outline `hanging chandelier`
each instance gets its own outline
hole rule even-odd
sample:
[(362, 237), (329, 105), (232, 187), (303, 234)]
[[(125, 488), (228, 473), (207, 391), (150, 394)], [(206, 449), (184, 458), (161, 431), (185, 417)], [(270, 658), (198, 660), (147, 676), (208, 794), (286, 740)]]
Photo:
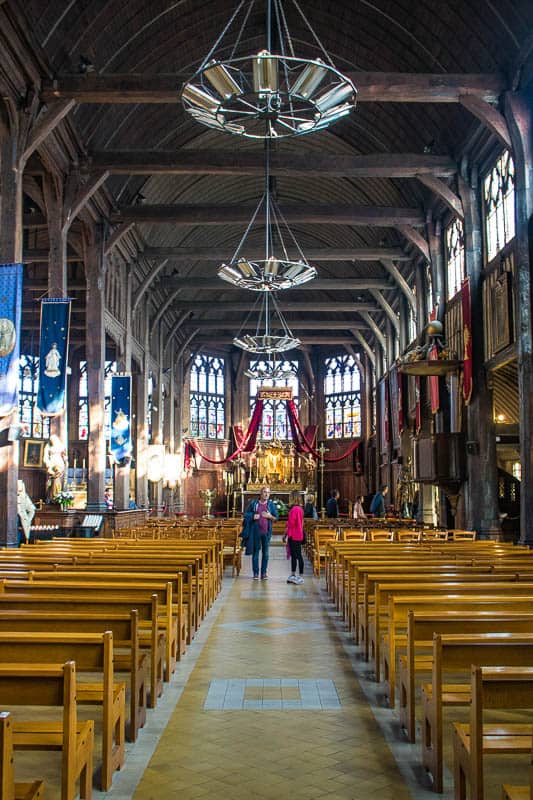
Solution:
[(287, 380), (294, 377), (297, 373), (297, 369), (286, 362), (281, 362), (277, 361), (277, 353), (268, 353), (268, 358), (263, 362), (264, 366), (257, 364), (244, 371), (244, 375), (249, 378), (259, 380)]
[[(357, 91), (352, 81), (335, 68), (332, 61), (296, 0), (284, 0), (296, 9), (309, 33), (313, 44), (305, 47), (316, 50), (318, 55), (313, 58), (296, 58), (282, 0), (266, 0), (266, 34), (265, 49), (241, 56), (242, 45), (243, 33), (257, 0), (251, 0), (244, 12), (245, 0), (241, 0), (226, 26), (194, 75), (182, 87), (180, 96), (185, 110), (199, 122), (211, 128), (252, 139), (279, 138), (306, 134), (322, 130), (350, 113), (355, 108)], [(235, 41), (231, 44), (224, 41), (242, 11), (244, 18)], [(272, 52), (273, 33), (278, 41), (279, 53)]]
[[(299, 347), (301, 343), (299, 339), (293, 336), (273, 295), (267, 292), (258, 298), (233, 341), (234, 345), (246, 351), (271, 356), (276, 353), (284, 352)], [(253, 314), (257, 307), (259, 307), (259, 313), (254, 333), (242, 333), (248, 326), (249, 319)]]
[[(294, 288), (315, 278), (317, 274), (316, 268), (310, 265), (286, 221), (272, 194), (270, 170), (270, 141), (265, 142), (266, 153), (265, 190), (239, 243), (230, 261), (221, 265), (218, 270), (218, 276), (223, 280), (244, 289), (259, 292), (270, 292), (278, 290)], [(258, 217), (264, 218), (265, 228), (265, 247), (264, 258), (256, 259), (246, 258), (246, 243), (251, 230)], [(291, 260), (288, 254), (287, 245), (288, 240), (298, 255), (298, 261)]]

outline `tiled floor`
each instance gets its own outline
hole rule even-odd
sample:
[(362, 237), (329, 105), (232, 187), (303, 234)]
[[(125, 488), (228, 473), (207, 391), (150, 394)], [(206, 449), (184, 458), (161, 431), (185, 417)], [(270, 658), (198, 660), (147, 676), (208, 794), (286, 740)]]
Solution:
[[(420, 766), (420, 746), (406, 743), (399, 730), (398, 715), (390, 711), (353, 643), (319, 583), (307, 573), (303, 586), (286, 585), (287, 567), (283, 548), (272, 548), (269, 581), (252, 582), (247, 562), (239, 579), (225, 578), (223, 589), (154, 711), (149, 711), (147, 724), (135, 745), (128, 744), (125, 769), (115, 775), (112, 788), (106, 795), (94, 789), (93, 800), (191, 800), (195, 798), (214, 800), (309, 800), (322, 798), (330, 800), (435, 800), (438, 796), (429, 790), (427, 777)], [(59, 754), (16, 753), (18, 779), (40, 777), (46, 780), (46, 800), (59, 800)], [(518, 761), (516, 773), (505, 758), (501, 770), (486, 773), (486, 800), (500, 800), (502, 780), (527, 781), (527, 757)], [(446, 768), (444, 800), (454, 797), (450, 771)], [(463, 719), (467, 709), (450, 709), (448, 719)], [(448, 767), (451, 763), (449, 741), (444, 749)], [(81, 710), (84, 717), (93, 718), (94, 712), (89, 708)]]
[(246, 575), (248, 564), (223, 601), (221, 611), (134, 796), (135, 800), (158, 800), (162, 797), (229, 799), (252, 798), (321, 798), (338, 799), (378, 798), (400, 800), (411, 797), (354, 675), (349, 658), (325, 610), (317, 583), (308, 575), (303, 586), (286, 585), (287, 565), (282, 548), (272, 548), (269, 582), (254, 582)]

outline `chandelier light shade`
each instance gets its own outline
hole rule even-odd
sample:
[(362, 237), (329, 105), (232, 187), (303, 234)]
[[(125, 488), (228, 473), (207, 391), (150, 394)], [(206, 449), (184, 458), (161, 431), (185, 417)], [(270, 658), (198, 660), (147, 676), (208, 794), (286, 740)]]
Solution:
[[(348, 114), (355, 108), (357, 91), (351, 79), (337, 70), (304, 14), (297, 0), (266, 0), (266, 48), (256, 52), (241, 54), (241, 40), (250, 38), (254, 33), (243, 36), (253, 7), (263, 5), (265, 0), (253, 0), (248, 4), (241, 0), (228, 23), (197, 71), (182, 87), (180, 96), (185, 110), (199, 122), (211, 128), (252, 139), (281, 138), (306, 134), (322, 130)], [(317, 51), (316, 57), (304, 58), (295, 56), (293, 44), (289, 31), (284, 6), (294, 7), (309, 34), (310, 43), (306, 43), (306, 51)], [(237, 24), (242, 11), (244, 19), (234, 41), (230, 40), (230, 32)], [(272, 52), (272, 35), (274, 31), (279, 45), (279, 52)]]
[[(271, 355), (300, 347), (301, 341), (293, 336), (281, 312), (274, 296), (267, 292), (258, 298), (244, 322), (238, 334), (233, 339), (234, 345), (248, 352)], [(250, 319), (259, 305), (259, 313), (254, 333), (246, 333)]]
[[(270, 292), (278, 290), (294, 288), (315, 278), (317, 274), (316, 268), (310, 265), (273, 197), (271, 191), (270, 164), (270, 143), (267, 139), (266, 144), (265, 190), (253, 214), (249, 224), (230, 261), (221, 265), (218, 270), (218, 275), (222, 280), (244, 289), (259, 292)], [(250, 247), (248, 239), (252, 227), (258, 220), (262, 223), (264, 217), (264, 258), (246, 258), (246, 249)], [(297, 252), (298, 260), (294, 261), (288, 255), (288, 245)]]

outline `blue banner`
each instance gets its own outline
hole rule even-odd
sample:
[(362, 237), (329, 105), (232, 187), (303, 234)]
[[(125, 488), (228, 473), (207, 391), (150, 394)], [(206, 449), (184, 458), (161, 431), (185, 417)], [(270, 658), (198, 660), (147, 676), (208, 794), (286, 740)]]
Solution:
[(132, 451), (131, 428), (131, 375), (113, 374), (111, 378), (111, 428), (110, 451), (116, 462), (120, 464), (130, 457)]
[(20, 338), (23, 268), (22, 264), (0, 265), (0, 417), (10, 414), (18, 405)]
[(65, 298), (42, 299), (41, 308), (39, 378), (37, 401), (37, 406), (44, 416), (57, 416), (65, 410), (70, 315), (71, 301)]

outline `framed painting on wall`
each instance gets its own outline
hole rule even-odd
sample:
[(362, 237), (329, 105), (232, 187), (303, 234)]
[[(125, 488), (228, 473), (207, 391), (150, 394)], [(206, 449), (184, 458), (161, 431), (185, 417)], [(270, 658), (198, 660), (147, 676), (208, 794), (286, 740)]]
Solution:
[(37, 440), (28, 439), (24, 441), (23, 467), (28, 467), (41, 468), (43, 465), (43, 460), (44, 440)]

